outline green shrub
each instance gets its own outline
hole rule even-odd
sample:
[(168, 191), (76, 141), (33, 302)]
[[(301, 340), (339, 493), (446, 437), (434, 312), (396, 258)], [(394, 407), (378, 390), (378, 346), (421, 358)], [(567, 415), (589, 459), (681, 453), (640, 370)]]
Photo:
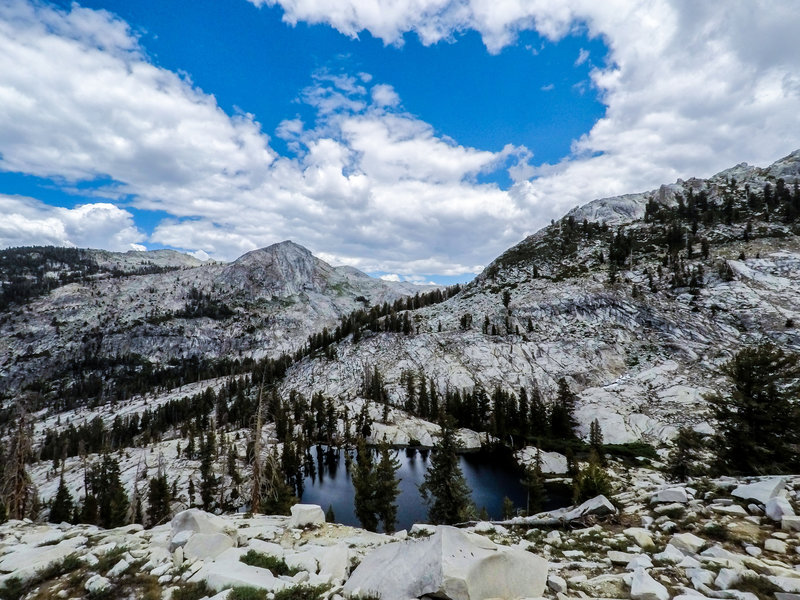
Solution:
[(292, 568), (287, 565), (284, 559), (271, 555), (261, 553), (251, 549), (245, 554), (240, 557), (240, 561), (248, 565), (268, 569), (275, 576), (287, 575), (292, 576), (299, 572), (298, 569)]
[[(301, 584), (297, 586), (287, 588), (274, 593), (274, 600), (318, 600), (322, 594), (328, 590), (328, 586), (310, 586)], [(362, 597), (366, 600), (373, 597)], [(240, 600), (251, 600), (249, 598)]]
[(757, 575), (745, 575), (736, 583), (732, 585), (733, 588), (744, 592), (749, 592), (754, 594), (761, 600), (773, 600), (775, 592), (783, 591), (777, 586), (764, 577)]
[(26, 592), (26, 587), (18, 577), (11, 577), (4, 582), (4, 584), (0, 590), (0, 599), (5, 600), (17, 600), (23, 597)]
[[(266, 590), (249, 587), (233, 587), (228, 597), (228, 600), (266, 600), (267, 594)], [(277, 592), (276, 597), (277, 599)]]
[(215, 591), (209, 589), (205, 581), (201, 581), (196, 583), (188, 583), (181, 587), (174, 590), (171, 597), (171, 600), (199, 600), (202, 598), (214, 595)]

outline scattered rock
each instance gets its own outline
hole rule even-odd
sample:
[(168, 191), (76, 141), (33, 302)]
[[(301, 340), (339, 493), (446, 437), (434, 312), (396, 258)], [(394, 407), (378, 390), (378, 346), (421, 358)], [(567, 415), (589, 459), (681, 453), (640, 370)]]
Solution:
[(754, 500), (762, 504), (766, 504), (770, 499), (778, 495), (785, 488), (785, 479), (782, 477), (767, 477), (756, 482), (749, 484), (737, 486), (731, 493), (732, 496), (745, 500)]
[(191, 560), (195, 560), (199, 559), (206, 560), (214, 559), (226, 550), (233, 547), (234, 541), (229, 535), (222, 533), (195, 533), (190, 538), (183, 548), (184, 558)]
[(631, 587), (631, 591), (630, 595), (633, 600), (669, 600), (670, 596), (666, 587), (654, 579), (646, 572), (644, 568), (637, 568), (634, 572)]
[(675, 503), (686, 504), (689, 500), (687, 492), (684, 487), (675, 487), (661, 490), (651, 497), (650, 503)]
[(289, 520), (288, 527), (293, 528), (301, 528), (325, 524), (325, 516), (321, 507), (317, 505), (305, 504), (296, 504), (291, 507), (291, 516)]
[(788, 500), (782, 496), (776, 496), (769, 499), (765, 506), (765, 512), (767, 516), (774, 521), (780, 522), (784, 516), (795, 516), (794, 510)]
[(86, 581), (84, 588), (90, 595), (102, 593), (111, 587), (110, 581), (106, 578), (98, 574), (95, 574)]
[(687, 533), (673, 535), (669, 542), (673, 546), (682, 552), (694, 554), (698, 552), (706, 545), (706, 541), (696, 535), (687, 532)]
[(781, 540), (773, 538), (768, 538), (764, 543), (764, 549), (767, 551), (783, 554), (787, 552), (787, 544)]

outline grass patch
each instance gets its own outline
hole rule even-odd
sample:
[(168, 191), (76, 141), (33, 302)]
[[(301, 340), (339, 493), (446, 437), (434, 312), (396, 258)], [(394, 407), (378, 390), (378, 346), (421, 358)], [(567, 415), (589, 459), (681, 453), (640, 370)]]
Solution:
[(249, 587), (233, 587), (228, 597), (228, 600), (266, 600), (267, 596), (266, 590)]
[(0, 600), (17, 600), (23, 597), (34, 588), (41, 585), (42, 583), (50, 581), (67, 574), (75, 572), (84, 566), (76, 554), (70, 554), (62, 559), (38, 571), (29, 581), (25, 582), (15, 577), (9, 578), (0, 589)]
[(724, 526), (718, 523), (710, 523), (702, 528), (703, 534), (714, 540), (725, 541), (730, 538), (730, 531)]
[(202, 598), (214, 595), (215, 592), (208, 587), (205, 581), (201, 581), (199, 582), (186, 584), (174, 590), (171, 597), (171, 600), (199, 600)]
[[(301, 585), (291, 587), (274, 593), (274, 600), (318, 600), (330, 587), (325, 585), (317, 586)], [(365, 600), (374, 598), (374, 596), (361, 596)], [(238, 599), (241, 600), (251, 600), (249, 599)]]
[(744, 592), (749, 592), (755, 594), (760, 600), (773, 600), (775, 592), (782, 592), (780, 588), (765, 578), (757, 575), (746, 575), (736, 583), (732, 585), (733, 588)]
[(240, 557), (241, 562), (248, 565), (268, 569), (275, 576), (287, 575), (292, 576), (299, 572), (299, 570), (288, 566), (283, 558), (258, 552), (252, 549)]
[(127, 547), (117, 547), (112, 549), (98, 557), (98, 563), (92, 569), (98, 572), (105, 573), (118, 563), (122, 558), (122, 557), (127, 551)]

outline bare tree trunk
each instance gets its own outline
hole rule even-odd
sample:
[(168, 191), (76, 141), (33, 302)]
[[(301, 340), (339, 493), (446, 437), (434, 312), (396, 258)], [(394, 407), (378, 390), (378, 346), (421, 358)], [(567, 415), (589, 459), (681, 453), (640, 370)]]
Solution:
[(262, 413), (263, 383), (263, 378), (259, 391), (258, 404), (253, 434), (252, 484), (251, 495), (251, 513), (256, 514), (260, 511), (262, 478), (263, 470), (261, 462), (261, 442), (263, 422)]
[(17, 406), (18, 415), (17, 420), (18, 428), (11, 438), (9, 451), (2, 484), (2, 497), (8, 513), (8, 517), (14, 519), (21, 519), (26, 517), (34, 490), (31, 479), (26, 469), (26, 465), (31, 456), (31, 441), (32, 434), (29, 430), (27, 413), (21, 401), (18, 401)]

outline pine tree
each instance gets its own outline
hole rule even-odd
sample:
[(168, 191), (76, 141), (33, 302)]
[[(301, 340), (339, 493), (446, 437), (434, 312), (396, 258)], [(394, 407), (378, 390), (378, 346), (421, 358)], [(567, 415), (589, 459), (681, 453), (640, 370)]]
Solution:
[(195, 488), (194, 479), (190, 478), (189, 480), (188, 487), (189, 505), (190, 507), (194, 506), (194, 502), (196, 490)]
[(280, 459), (277, 453), (277, 449), (273, 445), (272, 452), (267, 455), (264, 460), (261, 493), (260, 491), (261, 512), (270, 515), (285, 515), (289, 514), (291, 506), (297, 502), (291, 486), (287, 483), (286, 478), (280, 467)]
[(63, 470), (62, 471), (58, 489), (51, 508), (49, 517), (49, 521), (53, 523), (70, 522), (72, 519), (73, 504), (74, 504), (73, 498), (65, 482)]
[(523, 484), (527, 490), (527, 514), (535, 514), (542, 511), (547, 498), (542, 471), (541, 452), (537, 447), (537, 452), (534, 464), (526, 469), (525, 476), (523, 480)]
[(591, 449), (595, 451), (602, 465), (606, 466), (606, 461), (604, 449), (604, 443), (602, 431), (598, 420), (594, 419), (590, 425), (590, 432), (589, 441)]
[(216, 448), (215, 438), (211, 428), (202, 439), (200, 451), (200, 494), (203, 510), (209, 511), (218, 490), (219, 481), (214, 472), (214, 467)]
[(612, 491), (611, 482), (608, 473), (604, 470), (596, 453), (590, 449), (589, 465), (581, 470), (575, 478), (573, 484), (573, 494), (575, 503), (580, 503), (600, 495), (609, 496)]
[(376, 508), (377, 516), (380, 520), (385, 533), (393, 532), (397, 521), (397, 508), (396, 499), (400, 492), (399, 483), (396, 474), (401, 464), (391, 453), (388, 444), (382, 443), (379, 447), (380, 458), (376, 470), (377, 485), (376, 490)]
[(452, 420), (447, 416), (442, 424), (442, 431), (439, 444), (432, 454), (430, 465), (419, 488), (422, 498), (429, 505), (428, 516), (430, 521), (436, 524), (452, 524), (468, 520), (474, 514), (475, 510), (470, 498), (471, 492), (466, 482), (459, 466)]
[(112, 528), (127, 524), (128, 518), (129, 500), (121, 481), (119, 462), (107, 453), (102, 456), (101, 463), (94, 468), (91, 478), (93, 492), (97, 500), (98, 525), (105, 528)]
[(558, 391), (556, 401), (552, 408), (550, 419), (552, 436), (557, 439), (571, 439), (575, 438), (575, 430), (577, 426), (577, 422), (574, 416), (576, 398), (575, 394), (571, 391), (565, 378), (561, 377), (558, 381)]
[(794, 401), (800, 392), (800, 367), (798, 355), (785, 352), (769, 342), (742, 349), (723, 368), (723, 372), (730, 378), (733, 389), (730, 394), (710, 397), (712, 412), (717, 422), (717, 433), (714, 440), (717, 453), (718, 468), (725, 472), (739, 474), (755, 474), (767, 469), (772, 473), (797, 471), (800, 465), (794, 445), (800, 442), (800, 409)]
[(502, 501), (502, 519), (509, 519), (513, 517), (515, 513), (515, 509), (513, 501), (509, 497), (505, 496)]
[(698, 474), (700, 469), (694, 464), (698, 457), (698, 452), (703, 443), (699, 434), (688, 427), (681, 427), (674, 441), (675, 445), (668, 455), (667, 464), (667, 472), (670, 478), (676, 480), (684, 482), (691, 476)]
[(363, 439), (359, 439), (357, 447), (356, 466), (352, 474), (352, 482), (355, 494), (354, 503), (355, 514), (364, 529), (371, 531), (377, 531), (378, 521), (376, 499), (377, 479), (371, 450), (367, 449)]
[(149, 481), (148, 500), (148, 511), (150, 527), (153, 527), (163, 522), (168, 517), (170, 512), (169, 491), (169, 486), (166, 474), (159, 469), (159, 473)]
[(335, 513), (331, 504), (329, 504), (329, 506), (325, 514), (325, 519), (327, 523), (335, 523), (336, 521)]

